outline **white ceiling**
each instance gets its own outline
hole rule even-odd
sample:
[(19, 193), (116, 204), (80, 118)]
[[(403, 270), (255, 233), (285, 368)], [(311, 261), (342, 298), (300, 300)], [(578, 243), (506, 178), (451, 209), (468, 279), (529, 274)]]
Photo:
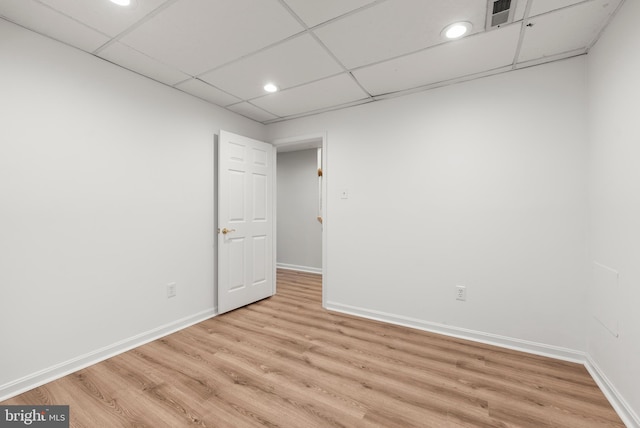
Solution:
[[(123, 8), (105, 0), (0, 0), (0, 16), (8, 20), (262, 123), (268, 123), (377, 100), (587, 53), (623, 0), (512, 0), (514, 21), (499, 28), (486, 30), (487, 0), (133, 0), (133, 6)], [(441, 36), (442, 28), (455, 21), (467, 21), (473, 24), (471, 35), (456, 41), (444, 41)], [(262, 89), (266, 82), (274, 82), (282, 90), (269, 95)]]

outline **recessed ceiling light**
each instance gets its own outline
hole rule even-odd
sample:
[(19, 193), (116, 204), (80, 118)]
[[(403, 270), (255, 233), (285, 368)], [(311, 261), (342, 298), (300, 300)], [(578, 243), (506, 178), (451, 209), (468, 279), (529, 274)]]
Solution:
[(278, 91), (278, 87), (274, 84), (272, 83), (268, 83), (264, 86), (264, 90), (271, 93), (276, 92)]
[(128, 6), (131, 4), (131, 0), (109, 0), (112, 2), (118, 5), (123, 6)]
[(445, 38), (450, 40), (457, 39), (462, 37), (469, 32), (472, 28), (472, 24), (468, 22), (458, 22), (451, 24), (444, 28), (442, 34)]

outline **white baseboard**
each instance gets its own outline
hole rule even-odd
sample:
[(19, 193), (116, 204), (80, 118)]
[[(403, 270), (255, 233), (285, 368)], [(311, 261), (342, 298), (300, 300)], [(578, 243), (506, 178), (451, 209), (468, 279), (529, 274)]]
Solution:
[(79, 370), (160, 338), (210, 318), (217, 314), (217, 307), (175, 321), (104, 347), (34, 373), (0, 386), (0, 402), (57, 379)]
[(473, 330), (425, 321), (419, 319), (346, 305), (334, 302), (327, 302), (326, 309), (357, 316), (412, 328), (458, 338), (529, 353), (582, 364), (587, 360), (584, 352), (556, 346), (534, 342)]
[(322, 274), (322, 268), (304, 266), (282, 263), (277, 263), (277, 268), (281, 269), (292, 270), (310, 273), (321, 274)]
[[(583, 364), (627, 427), (632, 428), (640, 428), (640, 419), (589, 355), (579, 351), (477, 331), (435, 323), (413, 318), (327, 301), (326, 309), (347, 314), (459, 338), (549, 357)], [(80, 356), (0, 386), (0, 402), (99, 362), (213, 317), (217, 314), (217, 307), (173, 322)], [(278, 264), (279, 268), (310, 272), (295, 266)]]
[(591, 357), (587, 354), (587, 359), (585, 363), (585, 367), (604, 394), (610, 403), (627, 427), (632, 428), (640, 428), (640, 418), (628, 404), (599, 367)]
[(583, 364), (610, 403), (627, 427), (632, 428), (640, 428), (640, 419), (588, 354), (580, 351), (534, 342), (451, 326), (393, 314), (332, 302), (327, 302), (326, 309), (347, 314), (431, 332), (444, 335), (501, 347), (576, 363)]

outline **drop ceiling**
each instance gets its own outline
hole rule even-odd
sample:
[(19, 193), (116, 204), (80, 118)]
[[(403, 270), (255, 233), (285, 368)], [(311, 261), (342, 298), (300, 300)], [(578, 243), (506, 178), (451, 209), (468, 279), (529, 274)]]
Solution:
[[(131, 7), (120, 7), (107, 0), (0, 0), (0, 17), (145, 76), (262, 123), (269, 123), (379, 100), (462, 81), (584, 54), (592, 47), (623, 0), (512, 0), (513, 21), (498, 28), (486, 28), (488, 3), (484, 0), (134, 0)], [(459, 40), (445, 41), (441, 35), (443, 28), (455, 21), (472, 22), (471, 34)], [(269, 95), (262, 87), (268, 82), (274, 82), (281, 90)]]

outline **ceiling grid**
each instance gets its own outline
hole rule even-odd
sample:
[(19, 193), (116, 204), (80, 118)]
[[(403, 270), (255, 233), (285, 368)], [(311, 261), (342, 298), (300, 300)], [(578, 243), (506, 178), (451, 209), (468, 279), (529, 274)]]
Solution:
[[(238, 0), (133, 0), (129, 7), (118, 6), (107, 0), (0, 0), (0, 17), (150, 78), (262, 123), (270, 123), (389, 98), (563, 59), (587, 53), (624, 0), (511, 0), (513, 21), (496, 28), (486, 29), (487, 13), (493, 1), (462, 0)], [(472, 25), (469, 35), (449, 42), (442, 35), (443, 29), (454, 22), (463, 21)], [(281, 89), (274, 93), (266, 93), (262, 87), (270, 81)]]

